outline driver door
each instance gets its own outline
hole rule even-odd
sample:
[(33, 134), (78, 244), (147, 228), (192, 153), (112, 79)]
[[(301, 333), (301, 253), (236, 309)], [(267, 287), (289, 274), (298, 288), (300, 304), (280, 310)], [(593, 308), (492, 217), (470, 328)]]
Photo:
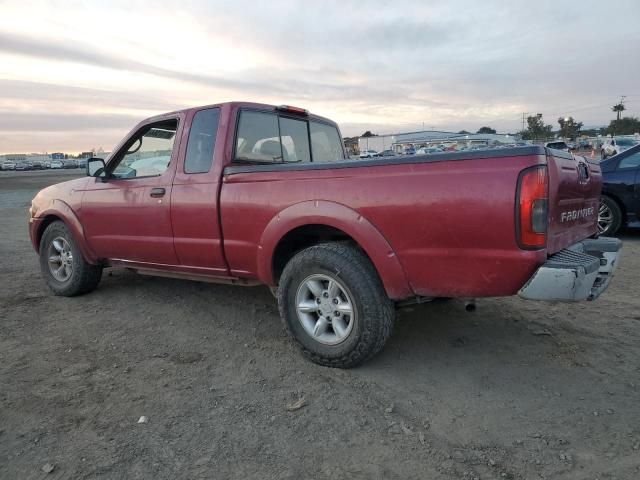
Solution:
[(143, 124), (127, 139), (123, 145), (110, 159), (106, 166), (104, 177), (95, 178), (84, 193), (80, 213), (86, 240), (97, 256), (101, 258), (153, 264), (170, 265), (178, 264), (174, 247), (170, 211), (170, 202), (173, 178), (175, 173), (183, 120), (179, 115)]

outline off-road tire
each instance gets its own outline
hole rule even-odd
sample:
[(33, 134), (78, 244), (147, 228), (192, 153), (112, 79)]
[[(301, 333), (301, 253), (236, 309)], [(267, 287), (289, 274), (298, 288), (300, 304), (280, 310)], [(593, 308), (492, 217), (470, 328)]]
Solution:
[[(374, 267), (362, 250), (348, 242), (334, 242), (315, 245), (298, 252), (287, 264), (281, 276), (278, 289), (278, 303), (281, 317), (287, 331), (296, 341), (307, 358), (320, 365), (341, 368), (349, 368), (354, 367), (371, 358), (382, 349), (392, 332), (395, 313), (394, 304), (387, 296), (381, 281)], [(347, 337), (338, 345), (328, 345), (318, 342), (304, 329), (298, 316), (296, 299), (298, 288), (309, 276), (318, 274), (327, 275), (338, 279), (348, 290), (356, 309), (353, 326)]]
[[(47, 285), (55, 295), (71, 297), (87, 293), (95, 289), (101, 280), (102, 270), (102, 266), (89, 264), (84, 258), (73, 237), (67, 226), (61, 221), (55, 221), (46, 227), (41, 239), (40, 246), (40, 266), (43, 277)], [(58, 236), (64, 238), (72, 250), (72, 272), (69, 278), (65, 281), (60, 281), (54, 277), (49, 267), (49, 247)]]

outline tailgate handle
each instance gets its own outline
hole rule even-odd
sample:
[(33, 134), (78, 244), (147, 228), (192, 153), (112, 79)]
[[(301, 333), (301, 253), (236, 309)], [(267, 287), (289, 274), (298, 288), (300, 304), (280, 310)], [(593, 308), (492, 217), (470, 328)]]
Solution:
[(151, 191), (150, 196), (156, 198), (162, 197), (164, 196), (166, 192), (165, 188), (152, 188)]

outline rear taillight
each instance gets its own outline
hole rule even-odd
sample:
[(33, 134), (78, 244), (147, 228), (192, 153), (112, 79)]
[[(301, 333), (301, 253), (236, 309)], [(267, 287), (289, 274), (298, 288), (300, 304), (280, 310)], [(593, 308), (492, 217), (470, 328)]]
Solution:
[(547, 238), (548, 210), (548, 174), (546, 166), (542, 165), (526, 169), (520, 173), (518, 184), (517, 223), (518, 227), (517, 236), (520, 247), (527, 249), (536, 249), (545, 247)]

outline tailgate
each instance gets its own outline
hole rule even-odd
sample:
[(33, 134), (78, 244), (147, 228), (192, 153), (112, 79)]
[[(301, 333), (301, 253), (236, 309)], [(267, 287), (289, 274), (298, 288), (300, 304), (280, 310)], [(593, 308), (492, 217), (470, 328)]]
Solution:
[(599, 164), (580, 156), (574, 156), (568, 153), (547, 149), (547, 156), (549, 176), (549, 216), (547, 250), (549, 255), (555, 253), (579, 241), (592, 236), (597, 233), (597, 222), (598, 208), (602, 182), (601, 171)]

